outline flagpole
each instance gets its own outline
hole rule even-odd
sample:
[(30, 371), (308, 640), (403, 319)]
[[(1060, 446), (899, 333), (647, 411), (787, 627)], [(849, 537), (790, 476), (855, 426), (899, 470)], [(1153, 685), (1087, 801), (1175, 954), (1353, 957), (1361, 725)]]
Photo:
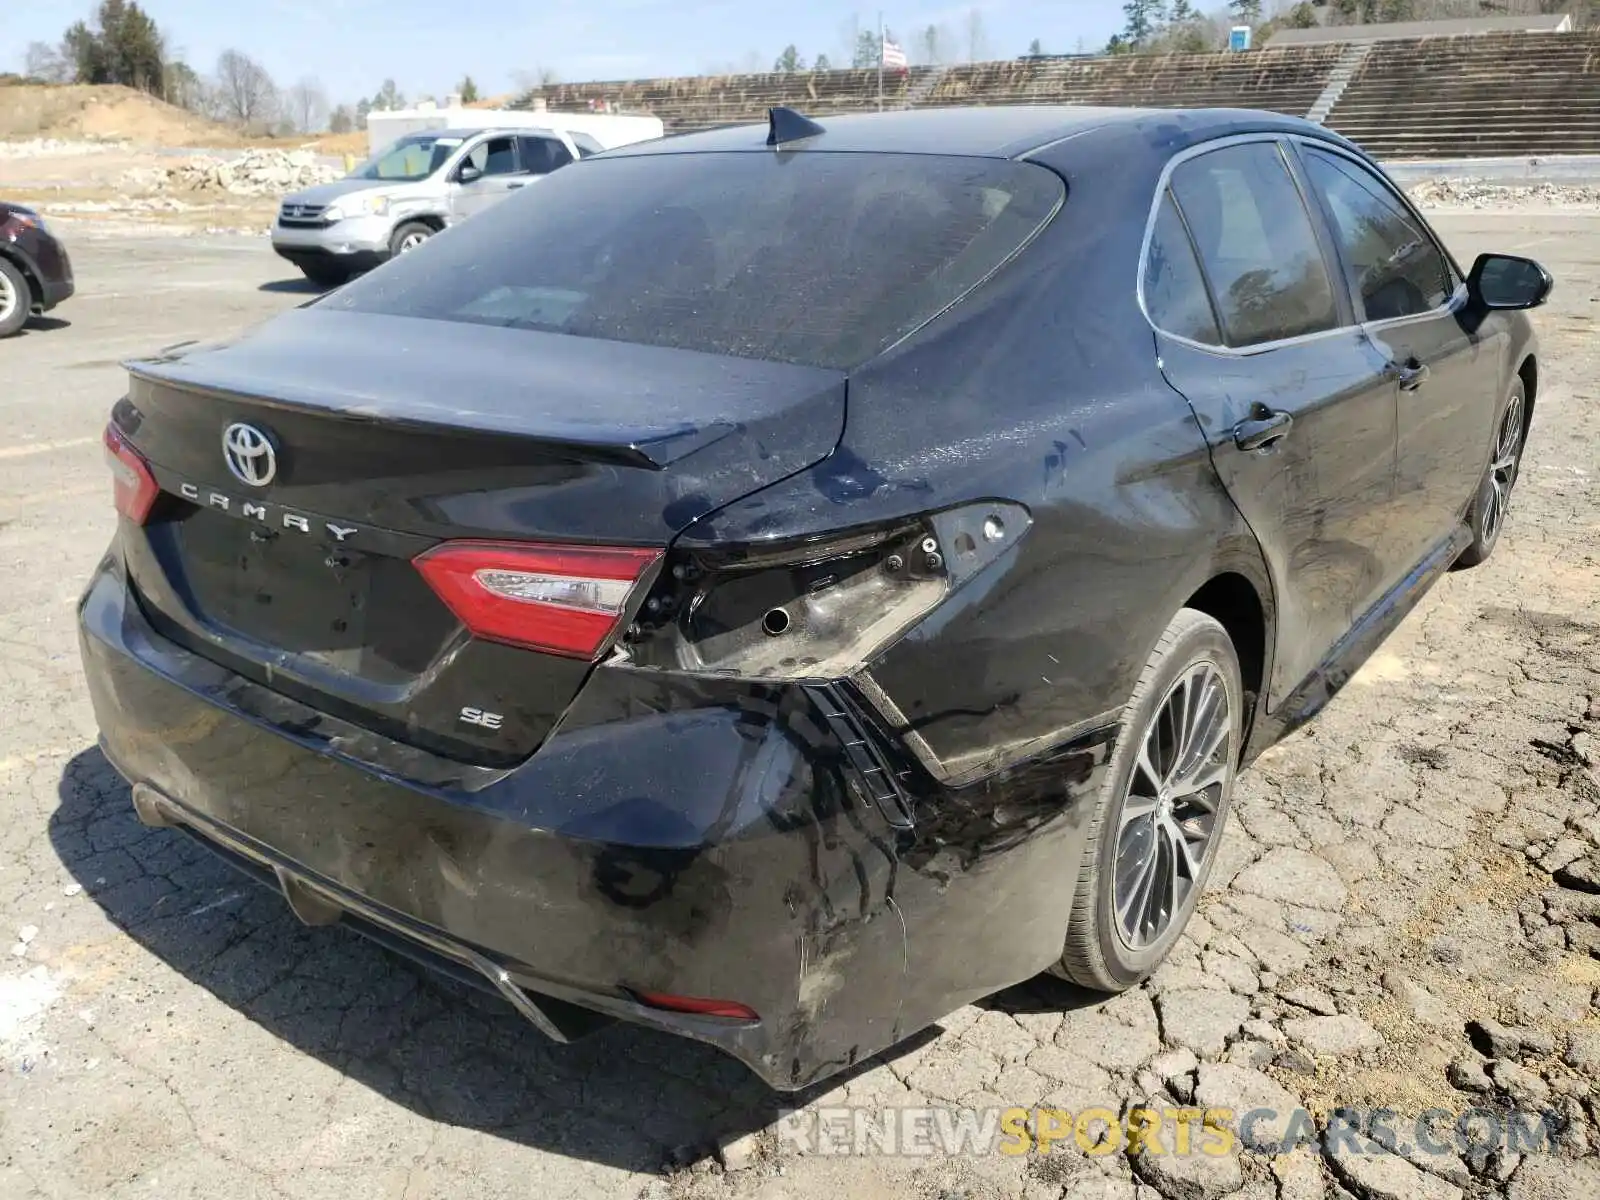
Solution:
[(883, 80), (884, 74), (884, 27), (882, 10), (879, 10), (878, 17), (879, 52), (878, 75), (878, 111), (882, 113), (884, 105)]

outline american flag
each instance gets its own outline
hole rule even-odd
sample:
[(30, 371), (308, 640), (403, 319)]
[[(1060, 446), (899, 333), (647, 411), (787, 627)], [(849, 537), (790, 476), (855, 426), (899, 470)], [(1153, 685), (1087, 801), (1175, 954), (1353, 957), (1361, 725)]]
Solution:
[(908, 61), (905, 51), (900, 45), (885, 38), (882, 43), (881, 52), (881, 61), (884, 68), (889, 69), (908, 69)]

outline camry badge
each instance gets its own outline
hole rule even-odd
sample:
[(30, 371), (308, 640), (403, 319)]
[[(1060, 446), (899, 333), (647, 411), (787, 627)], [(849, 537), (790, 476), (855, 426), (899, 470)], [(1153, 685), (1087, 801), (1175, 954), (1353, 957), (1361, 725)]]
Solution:
[(271, 440), (259, 429), (246, 423), (235, 423), (228, 426), (223, 434), (223, 448), (226, 465), (232, 474), (242, 482), (253, 487), (266, 487), (276, 475), (276, 454)]

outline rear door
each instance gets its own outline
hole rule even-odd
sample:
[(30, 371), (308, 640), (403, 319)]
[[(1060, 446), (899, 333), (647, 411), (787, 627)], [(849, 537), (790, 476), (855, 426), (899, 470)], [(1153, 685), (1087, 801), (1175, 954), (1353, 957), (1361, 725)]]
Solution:
[(574, 161), (573, 152), (562, 139), (545, 135), (522, 135), (517, 138), (523, 173), (537, 180)]
[(1325, 211), (1360, 320), (1392, 376), (1397, 410), (1398, 446), (1394, 533), (1412, 562), (1419, 561), (1456, 527), (1482, 476), (1498, 397), (1497, 352), (1461, 319), (1466, 292), (1449, 259), (1421, 219), (1385, 180), (1352, 155), (1308, 140), (1298, 143), (1307, 178)]
[(1142, 284), (1147, 311), (1156, 326), (1162, 369), (1170, 384), (1188, 399), (1206, 436), (1217, 472), (1262, 546), (1274, 584), (1280, 628), (1268, 703), (1273, 706), (1307, 676), (1382, 592), (1400, 568), (1384, 530), (1392, 503), (1396, 432), (1392, 385), (1357, 325), (1320, 230), (1308, 209), (1287, 148), (1275, 137), (1228, 140), (1176, 159), (1164, 186), (1153, 221)]

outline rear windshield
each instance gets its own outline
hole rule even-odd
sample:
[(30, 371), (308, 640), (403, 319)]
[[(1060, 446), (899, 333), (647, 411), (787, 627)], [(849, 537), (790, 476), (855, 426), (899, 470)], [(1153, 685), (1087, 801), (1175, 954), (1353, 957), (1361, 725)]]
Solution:
[(1060, 178), (1040, 166), (1005, 160), (810, 152), (671, 154), (587, 160), (559, 172), (326, 298), (329, 308), (515, 327), (835, 368), (853, 367), (885, 348), (991, 274), (1049, 218), (1065, 196)]

